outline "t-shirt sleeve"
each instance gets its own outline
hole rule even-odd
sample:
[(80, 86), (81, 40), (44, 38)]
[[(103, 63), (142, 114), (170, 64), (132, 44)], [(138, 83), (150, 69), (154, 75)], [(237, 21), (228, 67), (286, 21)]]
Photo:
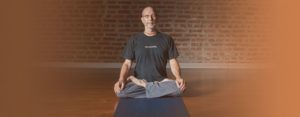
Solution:
[(179, 56), (179, 54), (173, 39), (171, 38), (170, 37), (169, 44), (169, 49), (168, 54), (168, 58), (171, 59), (175, 58)]
[(128, 59), (133, 60), (135, 58), (134, 51), (134, 40), (133, 39), (129, 39), (127, 42), (127, 43), (123, 51), (122, 56), (124, 59)]

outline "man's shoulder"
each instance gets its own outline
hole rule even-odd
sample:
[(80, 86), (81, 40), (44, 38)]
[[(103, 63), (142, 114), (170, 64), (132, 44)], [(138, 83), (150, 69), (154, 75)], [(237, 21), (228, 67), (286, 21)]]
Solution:
[(159, 32), (161, 38), (165, 39), (166, 40), (172, 40), (172, 38), (169, 34), (161, 32)]
[(162, 32), (158, 32), (159, 34), (163, 36), (170, 37), (170, 35), (166, 33)]
[(135, 34), (131, 35), (130, 39), (135, 40), (139, 38), (143, 37), (143, 33), (141, 32), (136, 32), (138, 33), (133, 33)]
[(140, 32), (136, 33), (135, 33), (131, 35), (127, 41), (133, 43), (139, 39), (140, 38), (142, 38), (142, 33)]

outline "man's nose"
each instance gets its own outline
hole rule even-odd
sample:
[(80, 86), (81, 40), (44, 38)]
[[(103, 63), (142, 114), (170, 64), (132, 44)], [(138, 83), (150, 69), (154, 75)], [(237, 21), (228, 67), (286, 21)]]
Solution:
[(154, 17), (152, 16), (150, 16), (149, 20), (152, 21), (154, 20)]
[(153, 19), (152, 15), (151, 17), (150, 15), (149, 20), (152, 21)]

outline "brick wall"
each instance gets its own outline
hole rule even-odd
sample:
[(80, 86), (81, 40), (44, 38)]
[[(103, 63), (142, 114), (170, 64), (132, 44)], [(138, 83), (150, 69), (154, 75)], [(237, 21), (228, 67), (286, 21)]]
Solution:
[(36, 6), (41, 12), (37, 13), (37, 28), (40, 32), (41, 50), (43, 59), (53, 62), (87, 62), (110, 63), (118, 63), (124, 60), (120, 56), (127, 39), (134, 33), (143, 31), (143, 25), (140, 20), (140, 16), (142, 8), (148, 5), (155, 7), (158, 13), (158, 29), (172, 36), (180, 53), (179, 61), (185, 63), (257, 63), (264, 62), (268, 53), (267, 39), (265, 37), (265, 28), (263, 27), (266, 22), (266, 15), (262, 12), (267, 5), (262, 2), (250, 0), (51, 0), (42, 2)]

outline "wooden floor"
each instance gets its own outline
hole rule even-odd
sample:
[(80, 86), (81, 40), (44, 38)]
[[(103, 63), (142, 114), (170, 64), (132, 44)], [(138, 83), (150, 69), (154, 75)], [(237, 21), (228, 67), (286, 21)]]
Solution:
[[(182, 69), (182, 76), (186, 79), (187, 85), (187, 89), (183, 96), (184, 102), (188, 110), (189, 114), (193, 117), (252, 117), (256, 115), (260, 109), (259, 108), (263, 101), (261, 95), (264, 91), (260, 86), (260, 79), (264, 77), (264, 74), (262, 70), (248, 69)], [(47, 70), (46, 68), (45, 79), (43, 85), (48, 88), (43, 88), (44, 99), (43, 104), (47, 106), (46, 112), (48, 116), (53, 117), (109, 117), (113, 116), (115, 104), (117, 103), (118, 99), (113, 92), (113, 83), (117, 80), (119, 73), (119, 69), (63, 69)]]

